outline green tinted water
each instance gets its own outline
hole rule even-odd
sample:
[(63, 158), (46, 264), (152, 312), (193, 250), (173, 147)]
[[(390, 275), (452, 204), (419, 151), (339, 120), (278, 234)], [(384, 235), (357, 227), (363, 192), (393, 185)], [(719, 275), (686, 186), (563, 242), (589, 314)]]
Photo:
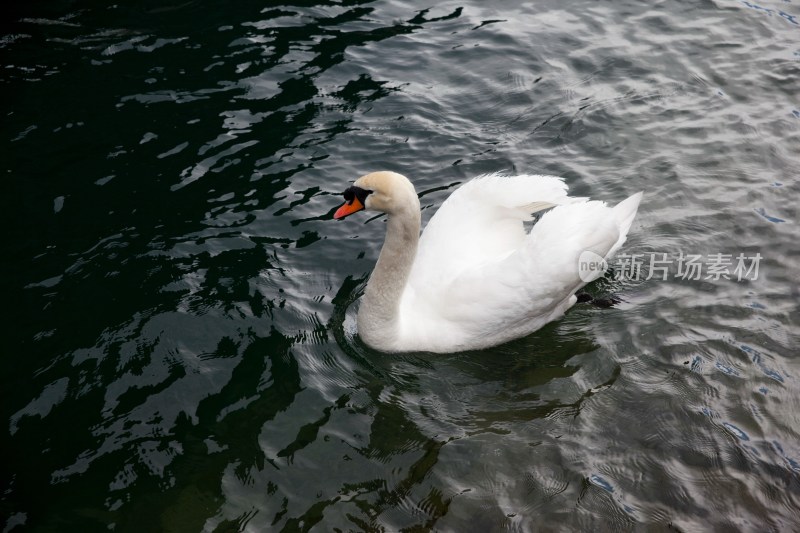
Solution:
[[(0, 413), (7, 424), (2, 437), (1, 513), (7, 530), (61, 531), (534, 530), (793, 530), (800, 506), (800, 388), (798, 382), (797, 170), (800, 166), (800, 29), (793, 4), (726, 1), (686, 4), (522, 2), (429, 5), (393, 1), (280, 4), (199, 2), (98, 5), (86, 1), (7, 7), (0, 38), (0, 78), (5, 96), (0, 131), (3, 239), (4, 348), (0, 360)], [(668, 279), (604, 279), (589, 288), (596, 294), (615, 293), (624, 301), (611, 310), (580, 307), (528, 338), (478, 354), (385, 356), (365, 348), (355, 335), (354, 308), (383, 241), (384, 218), (331, 221), (341, 190), (362, 173), (379, 169), (402, 171), (417, 184), (426, 221), (456, 185), (477, 174), (498, 171), (561, 174), (575, 194), (615, 201), (641, 189), (647, 192), (624, 253), (669, 258)], [(757, 280), (708, 278), (708, 264), (719, 254), (762, 256)], [(700, 254), (705, 270), (698, 280), (681, 279), (676, 269), (679, 254)]]

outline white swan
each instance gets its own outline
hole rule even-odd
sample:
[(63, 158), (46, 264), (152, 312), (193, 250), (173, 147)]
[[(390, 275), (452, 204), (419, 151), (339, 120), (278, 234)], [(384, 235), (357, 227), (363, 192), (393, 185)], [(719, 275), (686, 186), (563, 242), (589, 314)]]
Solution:
[[(569, 197), (563, 179), (550, 176), (523, 175), (507, 177), (496, 174), (475, 178), (454, 191), (431, 219), (420, 239), (420, 204), (413, 185), (405, 176), (392, 172), (375, 172), (361, 177), (343, 193), (346, 201), (333, 215), (338, 220), (363, 209), (388, 213), (386, 238), (363, 297), (357, 317), (358, 334), (369, 347), (386, 352), (425, 351), (447, 353), (494, 346), (528, 334), (559, 317), (576, 302), (575, 292), (587, 283), (579, 275), (578, 258), (587, 250), (607, 259), (624, 243), (643, 193), (637, 193), (612, 208), (600, 201)], [(552, 208), (539, 219), (528, 234), (522, 221), (532, 220), (532, 213)]]

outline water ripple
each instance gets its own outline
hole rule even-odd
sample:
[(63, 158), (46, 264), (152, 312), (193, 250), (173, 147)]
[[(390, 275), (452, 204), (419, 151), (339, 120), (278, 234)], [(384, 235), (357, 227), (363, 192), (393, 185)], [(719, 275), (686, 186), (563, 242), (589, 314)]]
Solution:
[[(788, 531), (796, 528), (800, 491), (795, 347), (800, 339), (796, 248), (798, 142), (796, 17), (789, 3), (721, 1), (666, 5), (545, 2), (425, 5), (398, 1), (269, 6), (200, 4), (75, 6), (13, 4), (0, 38), (0, 79), (10, 102), (2, 120), (5, 251), (2, 273), (7, 305), (0, 408), (8, 426), (2, 491), (7, 530), (352, 530), (531, 531), (553, 523), (570, 530), (641, 529)], [(529, 337), (492, 350), (444, 356), (378, 354), (359, 341), (355, 319), (358, 301), (382, 244), (385, 216), (331, 222), (342, 187), (369, 170), (397, 169), (414, 179), (427, 221), (453, 189), (473, 175), (501, 170), (562, 175), (576, 194), (611, 201), (644, 189), (645, 200), (624, 249), (639, 254), (762, 255), (757, 279), (678, 277), (673, 267), (663, 279), (600, 279), (588, 289), (621, 297), (611, 310), (580, 307)]]

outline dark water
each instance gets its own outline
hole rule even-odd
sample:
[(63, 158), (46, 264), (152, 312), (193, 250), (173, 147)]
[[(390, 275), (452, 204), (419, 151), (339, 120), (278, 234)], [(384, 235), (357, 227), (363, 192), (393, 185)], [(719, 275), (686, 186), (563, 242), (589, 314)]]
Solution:
[[(0, 42), (3, 308), (0, 407), (3, 422), (0, 514), (5, 531), (601, 531), (787, 531), (800, 529), (799, 236), (800, 96), (800, 4), (786, 1), (611, 2), (563, 1), (429, 4), (411, 1), (276, 4), (208, 1), (104, 3), (62, 0), (3, 7)], [(341, 190), (359, 175), (379, 168), (400, 171), (415, 180), (427, 219), (456, 185), (477, 174), (499, 170), (562, 175), (576, 194), (615, 201), (642, 189), (646, 195), (624, 253), (653, 257), (701, 256), (701, 279), (681, 279), (673, 261), (664, 279), (620, 275), (620, 264), (589, 289), (596, 294), (614, 293), (624, 301), (611, 310), (582, 306), (528, 338), (481, 353), (385, 356), (365, 348), (354, 333), (355, 304), (383, 241), (383, 217), (331, 221)], [(715, 254), (760, 256), (758, 277), (707, 276)]]

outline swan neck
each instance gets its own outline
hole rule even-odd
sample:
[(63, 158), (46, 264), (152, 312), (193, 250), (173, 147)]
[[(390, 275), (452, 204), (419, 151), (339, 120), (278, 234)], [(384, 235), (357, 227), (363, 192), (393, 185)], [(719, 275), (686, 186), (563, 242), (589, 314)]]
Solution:
[(365, 342), (374, 347), (388, 348), (398, 337), (400, 325), (400, 304), (416, 255), (420, 232), (420, 214), (418, 200), (415, 205), (398, 213), (389, 214), (386, 237), (377, 262), (369, 280), (359, 312), (359, 332)]

